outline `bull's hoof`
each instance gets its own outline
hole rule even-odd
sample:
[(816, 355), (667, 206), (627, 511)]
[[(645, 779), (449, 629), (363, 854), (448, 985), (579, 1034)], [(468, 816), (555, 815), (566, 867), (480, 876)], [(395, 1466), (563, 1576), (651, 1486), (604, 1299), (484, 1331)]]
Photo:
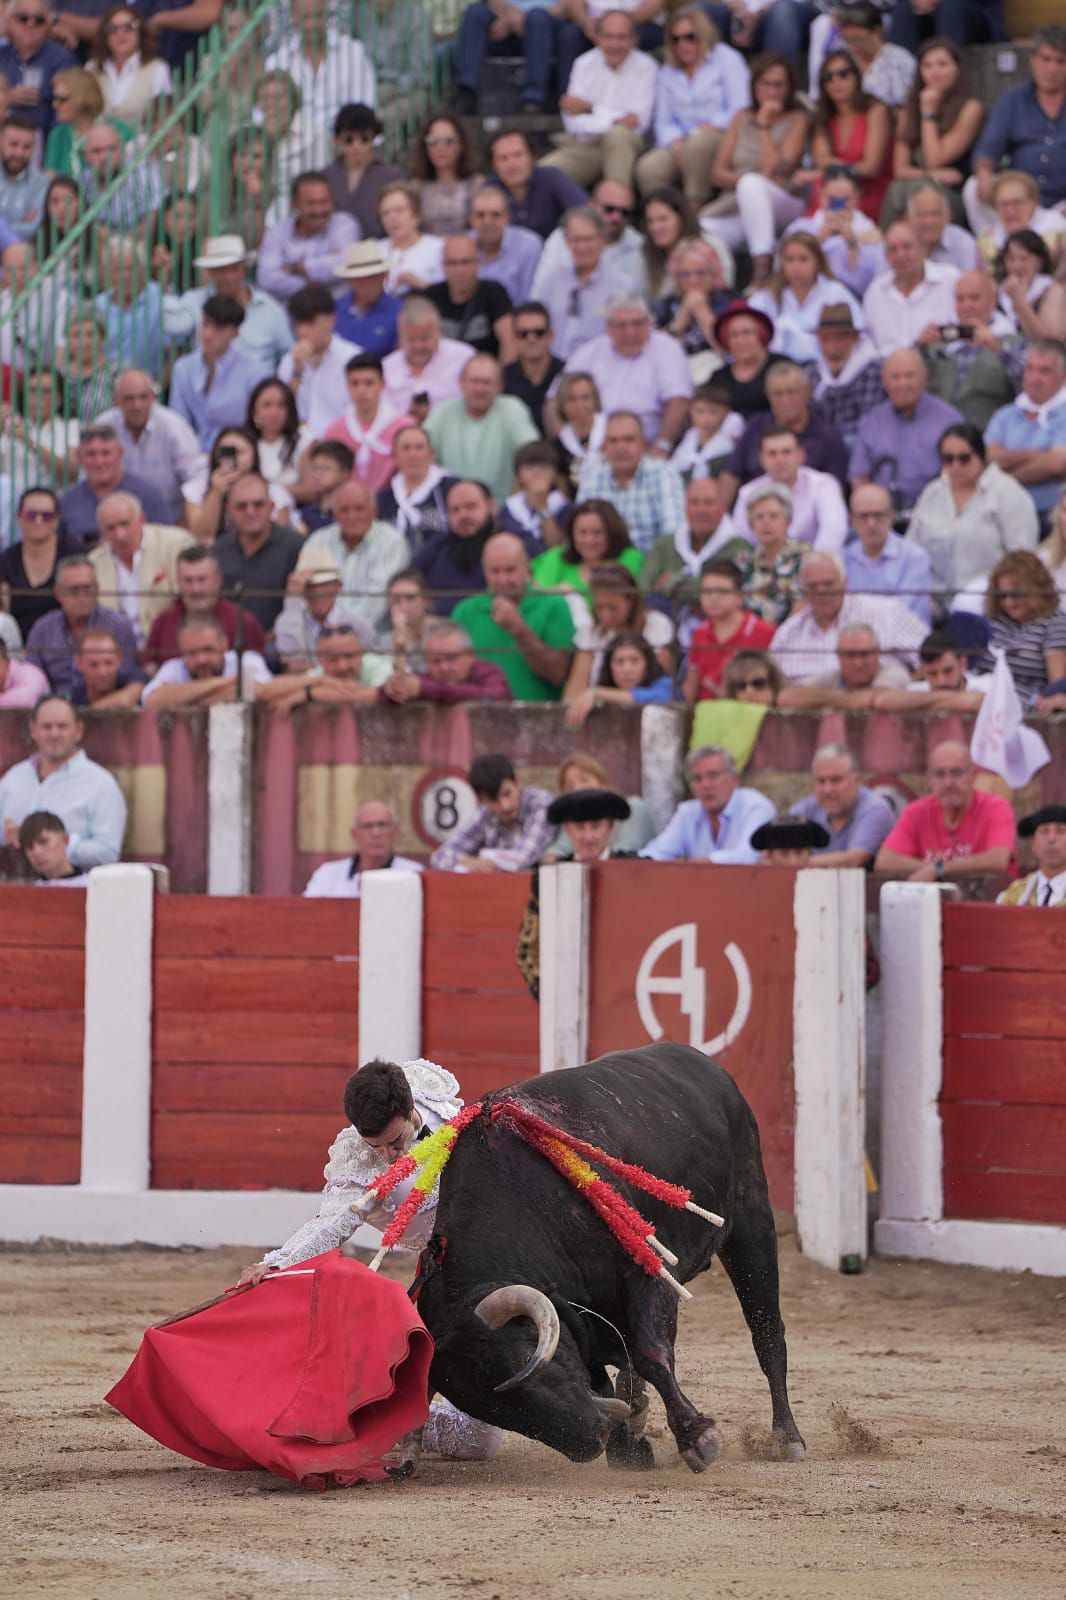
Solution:
[(680, 1453), (683, 1459), (693, 1472), (702, 1473), (706, 1467), (718, 1459), (723, 1447), (721, 1437), (714, 1423), (709, 1423), (694, 1439), (687, 1447), (681, 1449)]
[(788, 1461), (799, 1462), (806, 1460), (806, 1452), (804, 1443), (801, 1441), (791, 1441), (786, 1446), (785, 1454)]
[(403, 1480), (413, 1477), (417, 1471), (418, 1465), (416, 1461), (409, 1459), (395, 1465), (386, 1465), (385, 1470), (388, 1476), (395, 1480)]
[(651, 1443), (645, 1438), (634, 1436), (627, 1424), (619, 1424), (611, 1430), (606, 1442), (605, 1451), (608, 1464), (612, 1468), (630, 1470), (648, 1470), (656, 1465)]

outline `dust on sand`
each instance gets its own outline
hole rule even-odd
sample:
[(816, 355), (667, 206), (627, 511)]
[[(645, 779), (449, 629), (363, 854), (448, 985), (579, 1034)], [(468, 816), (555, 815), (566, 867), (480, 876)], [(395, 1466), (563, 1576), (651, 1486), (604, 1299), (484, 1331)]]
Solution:
[(611, 1472), (602, 1460), (582, 1467), (516, 1436), (492, 1465), (428, 1463), (417, 1481), (314, 1494), (263, 1474), (231, 1474), (200, 1467), (165, 1451), (100, 1402), (129, 1361), (144, 1326), (234, 1283), (247, 1251), (8, 1251), (0, 1259), (0, 1486), (7, 1530), (0, 1562), (0, 1596), (81, 1600), (291, 1600), (294, 1596), (350, 1600), (509, 1600), (522, 1596), (591, 1600), (673, 1600), (677, 1597), (813, 1600), (919, 1596), (1060, 1600), (1066, 1589), (1066, 1451), (1061, 1402), (1066, 1283), (923, 1264), (876, 1262), (863, 1277), (841, 1278), (809, 1263), (784, 1239), (782, 1304), (790, 1343), (792, 1404), (809, 1449), (804, 1465), (768, 1459), (769, 1401), (732, 1290), (717, 1266), (695, 1285), (697, 1299), (681, 1313), (678, 1372), (687, 1394), (717, 1419), (727, 1446), (722, 1461), (698, 1477), (678, 1462), (657, 1399), (652, 1400), (657, 1467), (634, 1475)]

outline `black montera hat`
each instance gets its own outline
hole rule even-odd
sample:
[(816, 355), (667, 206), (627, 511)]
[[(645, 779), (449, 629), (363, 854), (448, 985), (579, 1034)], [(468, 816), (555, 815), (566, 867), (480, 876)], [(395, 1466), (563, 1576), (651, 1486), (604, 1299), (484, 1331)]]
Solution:
[(612, 791), (590, 788), (574, 790), (556, 797), (548, 808), (547, 818), (550, 823), (557, 826), (570, 822), (592, 821), (605, 819), (624, 820), (630, 816), (630, 805), (624, 797)]

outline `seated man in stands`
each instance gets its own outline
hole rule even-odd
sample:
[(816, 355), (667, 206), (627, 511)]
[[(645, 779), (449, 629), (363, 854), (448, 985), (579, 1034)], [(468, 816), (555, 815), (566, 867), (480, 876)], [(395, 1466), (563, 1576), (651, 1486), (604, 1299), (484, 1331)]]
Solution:
[(951, 207), (946, 191), (930, 178), (918, 182), (907, 203), (906, 214), (917, 235), (924, 259), (935, 264), (951, 266), (964, 273), (979, 266), (980, 254), (975, 235), (951, 221)]
[(364, 872), (387, 870), (402, 872), (422, 872), (422, 863), (395, 853), (398, 820), (392, 807), (381, 800), (366, 800), (357, 808), (351, 830), (355, 850), (353, 855), (340, 860), (325, 862), (314, 871), (303, 893), (310, 898), (359, 898), (361, 894), (361, 880)]
[(70, 539), (91, 545), (98, 539), (97, 513), (100, 502), (108, 495), (120, 491), (135, 495), (142, 505), (148, 521), (166, 525), (168, 520), (165, 496), (149, 481), (125, 470), (122, 447), (114, 427), (96, 422), (81, 430), (77, 453), (82, 476), (59, 500), (61, 531)]
[(356, 478), (341, 487), (332, 498), (336, 522), (308, 536), (300, 553), (296, 571), (306, 570), (325, 554), (340, 571), (348, 618), (361, 626), (369, 638), (382, 609), (382, 600), (389, 577), (409, 564), (409, 546), (398, 530), (378, 518), (376, 496), (368, 483)]
[(1026, 346), (1004, 314), (997, 310), (998, 285), (987, 272), (976, 270), (963, 272), (955, 284), (956, 323), (947, 327), (930, 323), (918, 334), (917, 345), (929, 371), (929, 392), (959, 409), (964, 419), (983, 431), (998, 408), (1009, 404), (1021, 388)]
[(1023, 373), (1021, 391), (1012, 403), (995, 412), (986, 429), (988, 459), (1010, 474), (1029, 491), (1041, 519), (1046, 523), (1057, 501), (1066, 468), (1066, 347), (1059, 341), (1041, 339), (1030, 344)]
[(1047, 805), (1021, 819), (1017, 829), (1019, 837), (1030, 839), (1032, 852), (1037, 864), (1037, 870), (1016, 881), (997, 896), (997, 905), (1026, 905), (1042, 907), (1062, 907), (1066, 901), (1066, 805)]
[(583, 466), (576, 495), (576, 500), (604, 499), (614, 506), (625, 522), (633, 545), (646, 552), (662, 535), (674, 536), (684, 519), (685, 493), (679, 473), (672, 463), (647, 450), (640, 417), (634, 410), (618, 410), (609, 414), (601, 453), (590, 454)]
[(473, 197), (469, 211), (470, 234), (476, 245), (481, 281), (500, 283), (507, 291), (516, 309), (530, 299), (532, 282), (543, 245), (541, 237), (528, 228), (516, 226), (510, 222), (510, 209), (506, 193), (491, 183), (486, 183)]
[(979, 709), (991, 683), (990, 676), (968, 671), (966, 650), (949, 632), (935, 631), (927, 636), (920, 647), (918, 675), (904, 690), (888, 689), (876, 691), (873, 701), (873, 709), (885, 711), (974, 711)]
[(577, 347), (566, 362), (566, 372), (580, 372), (592, 377), (601, 397), (603, 410), (609, 414), (625, 409), (637, 415), (651, 455), (666, 460), (688, 428), (688, 407), (694, 385), (686, 356), (678, 340), (654, 327), (647, 305), (639, 296), (629, 295), (614, 300), (607, 311), (606, 332)]
[(475, 354), (473, 347), (462, 341), (444, 337), (440, 313), (423, 295), (409, 295), (398, 317), (399, 346), (383, 359), (387, 398), (395, 409), (423, 423), (431, 409), (445, 401), (458, 398), (461, 392), (461, 374), (471, 356)]
[(707, 745), (691, 751), (685, 761), (685, 772), (694, 798), (681, 802), (666, 828), (641, 850), (641, 856), (654, 860), (707, 860), (719, 864), (755, 864), (759, 855), (749, 842), (756, 829), (775, 815), (772, 802), (756, 790), (740, 786), (736, 762), (732, 755), (721, 746)]
[(283, 355), (277, 369), (277, 375), (294, 396), (300, 421), (306, 423), (314, 439), (340, 437), (347, 443), (351, 442), (343, 435), (331, 434), (326, 431), (342, 417), (351, 398), (348, 371), (351, 361), (361, 356), (360, 347), (337, 332), (335, 305), (331, 291), (321, 284), (309, 284), (291, 297), (289, 309), (295, 341)]
[(263, 689), (260, 698), (270, 703), (275, 710), (286, 713), (304, 704), (362, 707), (379, 703), (379, 689), (389, 670), (388, 659), (366, 653), (360, 635), (349, 621), (325, 624), (319, 631), (316, 648), (317, 664), (303, 672), (285, 674)]
[(496, 527), (496, 503), (485, 484), (475, 479), (453, 480), (445, 495), (448, 526), (441, 532), (426, 539), (413, 558), (412, 565), (422, 577), (438, 614), (448, 615), (461, 597), (484, 588), (485, 580), (482, 565), (483, 552)]
[(139, 643), (143, 643), (154, 622), (172, 601), (176, 587), (176, 566), (179, 555), (194, 545), (191, 535), (183, 528), (147, 522), (142, 504), (136, 496), (120, 490), (101, 499), (96, 516), (101, 539), (90, 554), (104, 604), (122, 613), (133, 627)]
[(540, 437), (526, 405), (511, 395), (503, 395), (499, 364), (490, 354), (472, 355), (464, 365), (460, 379), (461, 397), (433, 406), (424, 428), (445, 471), (462, 478), (476, 474), (499, 502), (509, 494), (514, 484), (514, 457), (516, 450)]
[(820, 415), (839, 431), (850, 451), (862, 417), (885, 398), (881, 375), (881, 360), (867, 334), (856, 329), (850, 305), (826, 305), (821, 311), (817, 331), (819, 357), (816, 365), (809, 368), (812, 386), (811, 396)]
[(95, 569), (87, 555), (70, 554), (59, 559), (54, 572), (54, 593), (59, 607), (42, 616), (33, 624), (26, 641), (27, 659), (45, 673), (53, 690), (60, 695), (70, 694), (76, 683), (75, 651), (89, 628), (106, 628), (120, 646), (124, 670), (132, 674), (137, 671), (137, 644), (133, 628), (125, 616), (99, 605), (99, 587)]
[(538, 165), (527, 136), (511, 128), (494, 134), (489, 142), (488, 151), (492, 172), (488, 184), (501, 188), (509, 201), (511, 222), (546, 239), (553, 231), (569, 208), (587, 202), (588, 194), (564, 172), (547, 165)]
[(145, 678), (143, 669), (124, 669), (121, 649), (108, 628), (89, 628), (81, 637), (75, 655), (77, 677), (71, 696), (73, 704), (100, 710), (132, 708), (140, 704)]
[(822, 868), (867, 868), (871, 866), (878, 850), (893, 826), (894, 816), (890, 805), (866, 787), (854, 756), (841, 745), (827, 743), (817, 750), (811, 766), (813, 794), (795, 803), (790, 809), (792, 815), (820, 825), (827, 833), (825, 845), (814, 848), (809, 865)]
[(842, 555), (849, 586), (857, 593), (885, 594), (899, 598), (927, 627), (931, 621), (931, 595), (933, 576), (929, 556), (922, 546), (897, 534), (893, 529), (895, 515), (890, 492), (879, 484), (869, 483), (854, 488), (850, 501), (851, 523), (858, 537), (845, 545)]
[(497, 665), (477, 658), (469, 635), (461, 625), (450, 620), (431, 624), (424, 633), (422, 643), (424, 669), (421, 673), (403, 668), (395, 669), (381, 687), (379, 694), (383, 701), (397, 704), (422, 701), (446, 705), (479, 701), (511, 701), (512, 695), (506, 677)]
[(870, 337), (882, 358), (913, 343), (923, 328), (930, 324), (941, 325), (950, 323), (954, 316), (954, 285), (959, 273), (956, 267), (925, 261), (918, 235), (911, 221), (901, 219), (890, 226), (885, 234), (884, 249), (889, 269), (874, 278), (863, 296), (863, 308)]
[(143, 689), (142, 703), (157, 711), (207, 707), (240, 699), (261, 699), (263, 690), (272, 687), (274, 681), (265, 661), (255, 652), (246, 650), (239, 658), (236, 650), (228, 648), (225, 632), (220, 622), (209, 614), (188, 617), (178, 629), (177, 639), (180, 655), (165, 662)]
[(236, 300), (214, 294), (203, 302), (197, 348), (175, 361), (171, 377), (170, 407), (192, 427), (202, 451), (210, 451), (220, 431), (246, 416), (252, 392), (265, 377), (273, 375), (256, 360), (235, 346), (245, 315), (244, 307)]
[(533, 588), (527, 551), (521, 539), (512, 534), (496, 534), (485, 543), (482, 561), (486, 591), (461, 601), (454, 610), (454, 620), (466, 629), (480, 658), (494, 662), (501, 669), (516, 701), (559, 701), (573, 653), (574, 620), (565, 598)]
[(109, 119), (94, 122), (85, 137), (79, 186), (83, 211), (88, 210), (106, 194), (107, 198), (98, 216), (100, 225), (117, 237), (133, 237), (138, 240), (153, 238), (156, 215), (164, 197), (164, 186), (160, 167), (155, 160), (127, 155), (119, 130)]
[(612, 301), (627, 294), (629, 287), (628, 277), (620, 267), (612, 265), (606, 258), (608, 240), (607, 223), (599, 212), (590, 204), (570, 209), (564, 219), (565, 256), (542, 281), (538, 271), (538, 293), (547, 310), (553, 331), (552, 353), (566, 361), (580, 345), (605, 334), (607, 314)]
[(992, 217), (992, 189), (997, 172), (1006, 167), (1029, 174), (1039, 185), (1041, 207), (1054, 207), (1066, 199), (1066, 142), (1062, 135), (1063, 115), (1066, 110), (1066, 29), (1059, 23), (1050, 23), (1032, 30), (1031, 81), (1010, 89), (998, 96), (973, 153), (973, 177), (964, 190), (969, 219), (976, 234)]
[(567, 138), (542, 164), (562, 171), (588, 189), (604, 176), (629, 185), (653, 117), (658, 63), (638, 48), (636, 19), (626, 9), (601, 10), (594, 20), (595, 48), (578, 56), (559, 102)]
[(146, 371), (128, 368), (116, 378), (113, 387), (114, 407), (99, 414), (97, 424), (113, 428), (121, 446), (123, 462), (138, 477), (152, 483), (165, 499), (165, 523), (173, 525), (182, 522), (185, 503), (181, 487), (204, 470), (206, 462), (195, 435), (186, 421), (157, 399), (154, 381)]
[(685, 491), (685, 514), (674, 531), (661, 534), (648, 551), (639, 576), (641, 590), (688, 603), (698, 602), (702, 567), (735, 538), (735, 529), (717, 479), (708, 477), (692, 480)]
[(179, 551), (175, 564), (176, 599), (156, 616), (151, 626), (144, 651), (145, 664), (154, 672), (163, 662), (179, 655), (177, 638), (180, 625), (190, 616), (211, 616), (217, 619), (225, 632), (227, 645), (233, 648), (240, 628), (241, 648), (263, 653), (266, 647), (266, 636), (257, 618), (247, 609), (241, 610), (231, 601), (222, 596), (223, 577), (217, 557), (209, 546), (192, 545)]
[(480, 276), (477, 246), (467, 233), (459, 233), (445, 239), (442, 254), (443, 281), (429, 285), (423, 293), (440, 313), (444, 335), (471, 345), (476, 351), (497, 358), (502, 364), (514, 360), (516, 355), (510, 294), (499, 282)]
[(841, 630), (853, 623), (868, 623), (875, 631), (882, 651), (889, 652), (909, 668), (914, 662), (925, 631), (923, 623), (896, 598), (878, 595), (850, 594), (841, 558), (827, 553), (812, 552), (804, 558), (799, 572), (806, 605), (793, 610), (774, 635), (771, 651), (783, 673), (794, 684), (813, 685), (836, 667), (836, 650)]
[(772, 482), (787, 487), (794, 503), (788, 533), (789, 538), (818, 550), (842, 551), (847, 531), (847, 513), (839, 481), (832, 475), (806, 466), (804, 450), (793, 430), (776, 426), (764, 431), (760, 445), (760, 463), (764, 471), (740, 489), (733, 513), (733, 522), (738, 533), (750, 539), (747, 506), (752, 496)]
[(24, 855), (36, 874), (38, 886), (85, 887), (88, 881), (88, 873), (79, 871), (69, 860), (70, 836), (62, 820), (52, 812), (37, 811), (24, 818), (18, 830), (18, 841)]
[(931, 793), (907, 804), (879, 851), (874, 865), (877, 872), (914, 882), (938, 882), (974, 876), (1002, 875), (1010, 869), (1015, 843), (1015, 819), (1010, 803), (1002, 796), (975, 789), (976, 771), (966, 744), (949, 740), (930, 750), (927, 771)]
[(81, 712), (66, 699), (53, 695), (38, 702), (30, 718), (29, 732), (36, 753), (8, 769), (0, 779), (0, 817), (5, 845), (19, 845), (19, 826), (31, 813), (49, 810), (60, 817), (69, 837), (67, 854), (71, 864), (81, 870), (118, 861), (126, 826), (127, 806), (115, 778), (105, 768), (90, 760), (80, 747), (84, 729)]
[(528, 870), (540, 860), (556, 832), (546, 816), (553, 797), (547, 790), (518, 784), (512, 762), (502, 754), (486, 754), (474, 760), (467, 776), (480, 806), (472, 821), (452, 834), (431, 856), (430, 866), (438, 870), (463, 871)]
[(768, 412), (756, 412), (750, 419), (738, 443), (729, 458), (719, 480), (728, 505), (732, 506), (741, 484), (749, 482), (761, 470), (760, 453), (762, 437), (771, 427), (788, 428), (795, 434), (804, 451), (806, 467), (831, 474), (843, 484), (848, 474), (848, 455), (841, 432), (811, 404), (811, 382), (801, 367), (790, 361), (776, 359), (768, 369), (765, 384)]
[(310, 284), (322, 284), (336, 295), (342, 283), (335, 273), (349, 245), (357, 242), (359, 227), (349, 214), (335, 209), (329, 179), (323, 172), (298, 173), (291, 185), (292, 214), (267, 226), (260, 246), (257, 263), (257, 280), (261, 288), (286, 305), (295, 294)]
[(280, 610), (288, 578), (310, 541), (303, 541), (296, 531), (274, 522), (268, 485), (258, 472), (247, 472), (235, 480), (230, 489), (226, 505), (233, 529), (218, 538), (213, 547), (225, 584), (234, 596), (244, 596), (244, 611), (256, 617), (264, 631), (271, 630)]
[(778, 703), (784, 706), (815, 709), (866, 710), (873, 706), (876, 691), (882, 689), (906, 689), (910, 677), (899, 661), (883, 659), (877, 631), (865, 622), (842, 625), (838, 632), (836, 650), (837, 665), (833, 670), (822, 673), (810, 683), (791, 685), (782, 690)]
[(896, 349), (883, 363), (882, 379), (888, 399), (876, 406), (860, 421), (848, 471), (853, 487), (874, 482), (889, 488), (897, 507), (912, 508), (926, 485), (940, 474), (939, 441), (945, 429), (963, 420), (956, 406), (927, 393), (928, 375), (920, 354), (915, 349)]
[(397, 409), (387, 397), (382, 362), (377, 356), (366, 353), (355, 353), (347, 361), (343, 370), (347, 398), (333, 415), (323, 434), (324, 441), (343, 444), (353, 452), (355, 466), (353, 475), (369, 485), (377, 496), (386, 489), (396, 472), (394, 444), (401, 431), (413, 425), (411, 417)]

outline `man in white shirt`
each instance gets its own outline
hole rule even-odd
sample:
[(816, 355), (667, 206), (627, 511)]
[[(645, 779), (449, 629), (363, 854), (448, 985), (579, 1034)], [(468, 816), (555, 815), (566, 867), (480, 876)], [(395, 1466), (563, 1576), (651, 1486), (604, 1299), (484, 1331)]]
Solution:
[(300, 420), (307, 423), (314, 439), (320, 438), (332, 422), (343, 414), (348, 404), (346, 363), (360, 353), (361, 347), (335, 333), (334, 299), (330, 291), (321, 285), (310, 284), (293, 295), (289, 307), (296, 342), (282, 358), (278, 368), (279, 379), (287, 385), (294, 395)]
[(342, 105), (358, 103), (374, 108), (376, 104), (376, 80), (373, 66), (362, 44), (354, 37), (346, 16), (342, 27), (333, 27), (330, 18), (330, 0), (292, 0), (292, 23), (277, 50), (267, 58), (263, 70), (267, 73), (280, 70), (289, 74), (300, 93), (302, 117), (318, 127), (331, 128)]
[(420, 862), (396, 854), (394, 849), (399, 823), (391, 806), (379, 800), (367, 800), (358, 807), (351, 829), (355, 852), (351, 857), (324, 863), (314, 871), (304, 891), (304, 897), (360, 898), (362, 873), (373, 870), (389, 870), (403, 872), (420, 872), (424, 869)]
[(399, 411), (423, 422), (430, 408), (444, 401), (459, 398), (461, 391), (461, 376), (467, 362), (476, 352), (470, 344), (443, 336), (441, 318), (435, 306), (423, 297), (410, 296), (398, 316), (399, 347), (383, 359), (387, 399)]
[(1066, 805), (1047, 805), (1021, 819), (1018, 824), (1018, 837), (1032, 839), (1031, 849), (1037, 863), (1037, 871), (1013, 883), (997, 897), (997, 904), (1045, 907), (1062, 907), (1066, 898)]
[(40, 700), (30, 716), (29, 731), (36, 754), (8, 769), (0, 779), (0, 822), (3, 844), (18, 845), (20, 825), (31, 813), (49, 811), (60, 818), (69, 836), (67, 854), (71, 865), (81, 870), (118, 861), (121, 851), (127, 816), (126, 804), (115, 778), (105, 768), (90, 760), (80, 748), (84, 727), (81, 712), (63, 697), (55, 696)]
[[(615, 275), (626, 277), (625, 288), (630, 292), (648, 293), (647, 270), (643, 256), (644, 236), (627, 220), (634, 214), (635, 196), (630, 186), (605, 178), (593, 190), (589, 204), (602, 219), (604, 228), (603, 265)], [(556, 273), (573, 262), (573, 255), (565, 230), (565, 217), (544, 242), (533, 278), (530, 298), (541, 300), (550, 287)]]
[(192, 707), (198, 708), (236, 700), (258, 700), (263, 698), (262, 689), (274, 685), (275, 681), (263, 657), (256, 652), (245, 650), (238, 660), (237, 651), (226, 648), (226, 633), (216, 618), (208, 614), (188, 617), (178, 630), (179, 656), (166, 661), (144, 688), (141, 703), (158, 711)]
[(147, 523), (141, 503), (135, 495), (121, 491), (103, 497), (96, 516), (101, 540), (88, 556), (97, 576), (102, 604), (126, 616), (134, 628), (139, 646), (143, 644), (157, 615), (173, 602), (177, 593), (176, 563), (179, 553), (193, 544), (192, 536), (183, 528)]
[(632, 187), (634, 168), (652, 120), (658, 65), (655, 60), (637, 49), (637, 31), (631, 15), (613, 9), (600, 16), (595, 28), (596, 48), (579, 57), (573, 66), (566, 92), (559, 100), (568, 141), (545, 160), (543, 165), (557, 167), (587, 190), (603, 176)]
[(147, 372), (129, 368), (116, 378), (113, 388), (114, 407), (101, 413), (95, 420), (99, 425), (112, 427), (123, 449), (123, 462), (126, 470), (153, 483), (165, 500), (170, 523), (180, 523), (185, 508), (182, 485), (206, 471), (206, 458), (190, 425), (172, 409), (158, 401), (154, 381)]
[(774, 427), (764, 433), (760, 447), (760, 459), (764, 472), (741, 489), (733, 513), (736, 531), (750, 539), (751, 533), (747, 508), (754, 494), (771, 483), (783, 485), (791, 493), (793, 508), (788, 537), (820, 551), (842, 552), (847, 534), (847, 512), (839, 482), (830, 474), (806, 467), (803, 448), (792, 430)]
[(880, 355), (884, 357), (900, 347), (914, 344), (922, 330), (930, 324), (950, 324), (955, 318), (954, 286), (959, 274), (957, 267), (925, 261), (918, 235), (912, 222), (900, 219), (886, 231), (883, 250), (890, 270), (875, 277), (864, 294), (863, 305), (868, 331)]
[(548, 311), (553, 335), (551, 347), (553, 354), (565, 360), (579, 346), (604, 333), (608, 309), (612, 301), (627, 294), (629, 285), (624, 273), (611, 266), (606, 259), (607, 231), (604, 219), (591, 205), (571, 208), (564, 217), (563, 233), (567, 249), (563, 259), (557, 262), (552, 273), (541, 280), (540, 299)]
[(372, 637), (386, 607), (386, 592), (389, 579), (409, 564), (410, 552), (406, 539), (395, 527), (376, 518), (376, 497), (367, 483), (352, 479), (335, 492), (332, 508), (337, 521), (307, 536), (297, 564), (298, 574), (322, 564), (324, 551), (341, 573), (346, 614), (366, 638)]
[(592, 376), (599, 390), (603, 412), (631, 411), (639, 415), (651, 455), (667, 460), (688, 426), (688, 402), (695, 387), (684, 351), (677, 340), (653, 327), (646, 303), (636, 296), (624, 296), (613, 302), (608, 311), (605, 333), (577, 347), (566, 363), (566, 372), (581, 372)]
[(880, 649), (900, 660), (908, 667), (912, 667), (926, 632), (924, 624), (898, 600), (886, 596), (852, 595), (847, 593), (847, 579), (840, 556), (834, 554), (810, 552), (800, 564), (800, 581), (806, 605), (792, 612), (776, 633), (769, 650), (790, 683), (812, 685), (837, 666), (837, 647), (841, 630), (853, 624), (867, 624), (875, 631)]

